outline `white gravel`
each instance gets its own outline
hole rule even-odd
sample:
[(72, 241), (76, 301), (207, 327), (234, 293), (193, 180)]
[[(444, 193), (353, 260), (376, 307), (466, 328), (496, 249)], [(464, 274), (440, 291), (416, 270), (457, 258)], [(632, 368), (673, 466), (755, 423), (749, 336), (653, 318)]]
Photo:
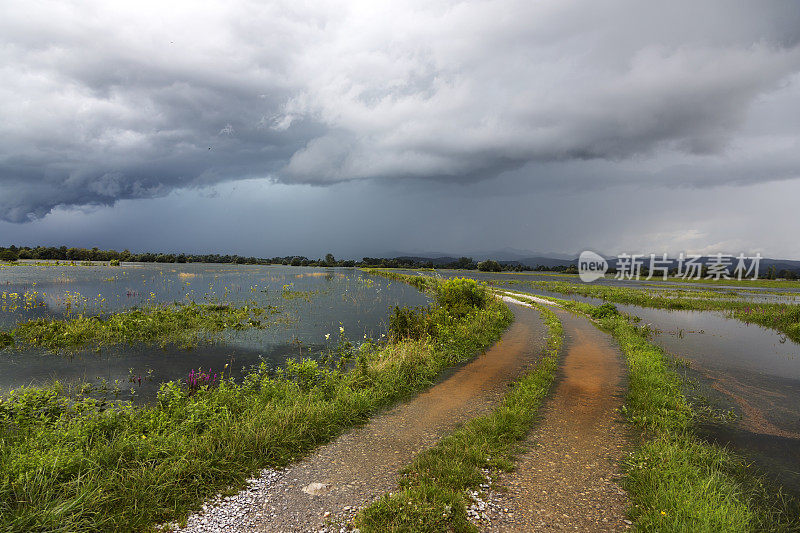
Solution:
[(255, 527), (255, 521), (249, 511), (261, 504), (268, 489), (284, 474), (284, 470), (263, 469), (258, 477), (247, 480), (247, 487), (235, 495), (223, 496), (219, 495), (203, 504), (201, 511), (190, 515), (185, 526), (181, 528), (175, 523), (165, 524), (161, 529), (170, 529), (184, 533), (211, 533), (246, 530)]

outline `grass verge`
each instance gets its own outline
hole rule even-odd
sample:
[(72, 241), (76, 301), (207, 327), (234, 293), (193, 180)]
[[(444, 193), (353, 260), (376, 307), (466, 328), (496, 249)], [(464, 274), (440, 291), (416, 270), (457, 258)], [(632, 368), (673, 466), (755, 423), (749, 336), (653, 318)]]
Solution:
[[(211, 495), (243, 486), (247, 477), (265, 467), (284, 466), (384, 407), (432, 384), (444, 368), (469, 359), (493, 343), (514, 318), (510, 310), (470, 280), (436, 284), (437, 303), (426, 316), (432, 333), (381, 345), (366, 342), (357, 348), (342, 338), (338, 355), (328, 366), (309, 359), (287, 362), (284, 368), (272, 371), (264, 364), (247, 375), (241, 384), (228, 379), (197, 387), (180, 381), (162, 384), (156, 405), (137, 407), (125, 404), (110, 405), (93, 399), (66, 396), (60, 386), (16, 389), (0, 400), (0, 531), (139, 531), (170, 520), (181, 519)], [(464, 305), (458, 295), (464, 291), (479, 296), (482, 306)]]
[(549, 329), (547, 346), (541, 360), (533, 371), (517, 382), (498, 408), (488, 415), (476, 418), (444, 439), (436, 446), (422, 453), (401, 473), (399, 491), (381, 498), (362, 511), (356, 519), (357, 526), (364, 532), (403, 532), (474, 531), (475, 527), (467, 519), (465, 490), (485, 482), (484, 469), (510, 469), (520, 448), (519, 443), (525, 438), (537, 415), (541, 403), (549, 391), (555, 372), (563, 335), (561, 323), (553, 312), (537, 305)]

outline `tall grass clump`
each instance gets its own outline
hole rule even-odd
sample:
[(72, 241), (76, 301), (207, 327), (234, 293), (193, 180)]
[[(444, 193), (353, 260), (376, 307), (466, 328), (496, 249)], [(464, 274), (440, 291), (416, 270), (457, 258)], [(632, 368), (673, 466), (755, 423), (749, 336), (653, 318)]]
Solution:
[(287, 361), (284, 367), (275, 370), (264, 364), (254, 368), (239, 382), (204, 371), (193, 372), (187, 379), (163, 383), (155, 404), (138, 406), (67, 394), (61, 386), (15, 389), (0, 399), (0, 531), (138, 531), (185, 516), (210, 496), (241, 487), (247, 478), (265, 467), (279, 467), (290, 463), (381, 409), (434, 383), (443, 368), (470, 359), (496, 340), (514, 317), (503, 303), (488, 296), (482, 308), (474, 307), (461, 317), (438, 305), (429, 311), (433, 326), (429, 335), (401, 339), (382, 345), (366, 342), (357, 348), (342, 338), (339, 355), (326, 364), (309, 359)]
[[(487, 415), (473, 419), (463, 427), (442, 440), (437, 446), (421, 453), (400, 475), (399, 490), (376, 501), (361, 512), (356, 519), (357, 526), (364, 532), (469, 532), (477, 530), (467, 517), (468, 500), (465, 491), (486, 482), (485, 470), (510, 470), (523, 440), (536, 419), (540, 405), (550, 389), (556, 369), (563, 333), (561, 323), (552, 311), (539, 306), (539, 310), (549, 329), (548, 341), (541, 359), (534, 370), (518, 381), (497, 409)], [(470, 285), (454, 284), (454, 293), (459, 294)]]

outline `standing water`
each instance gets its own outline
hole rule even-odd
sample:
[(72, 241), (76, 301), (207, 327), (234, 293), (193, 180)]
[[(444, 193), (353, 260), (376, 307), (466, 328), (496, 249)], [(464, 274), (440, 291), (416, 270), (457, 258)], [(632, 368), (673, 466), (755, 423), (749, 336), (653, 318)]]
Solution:
[(0, 330), (10, 330), (19, 322), (35, 318), (63, 319), (81, 314), (91, 316), (155, 304), (216, 302), (240, 305), (276, 306), (280, 311), (264, 319), (267, 328), (225, 332), (219, 337), (191, 349), (171, 345), (125, 344), (94, 350), (54, 353), (44, 349), (0, 349), (0, 392), (23, 385), (41, 385), (56, 380), (67, 383), (84, 382), (102, 384), (124, 398), (152, 399), (161, 382), (184, 378), (196, 368), (240, 376), (245, 369), (262, 361), (278, 366), (287, 358), (315, 357), (344, 338), (356, 343), (367, 338), (375, 339), (384, 334), (389, 311), (396, 305), (428, 305), (428, 298), (409, 285), (350, 269), (218, 264), (177, 264), (125, 263), (117, 268), (105, 265), (23, 264), (0, 269)]

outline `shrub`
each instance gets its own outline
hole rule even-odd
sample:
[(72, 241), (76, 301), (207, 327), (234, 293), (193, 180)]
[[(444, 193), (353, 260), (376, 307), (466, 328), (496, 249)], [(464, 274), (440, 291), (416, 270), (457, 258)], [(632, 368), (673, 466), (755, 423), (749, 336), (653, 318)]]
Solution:
[(13, 345), (14, 343), (14, 338), (11, 334), (4, 332), (0, 332), (0, 348), (2, 348)]
[(599, 319), (617, 316), (619, 315), (619, 312), (615, 305), (607, 302), (591, 310), (589, 314), (595, 319)]
[(120, 266), (120, 260), (118, 259), (112, 259), (109, 264), (109, 266)]
[(446, 309), (453, 316), (460, 317), (464, 316), (474, 309), (484, 309), (488, 297), (486, 289), (474, 280), (463, 278), (456, 278), (443, 281), (434, 288), (436, 304), (440, 307)]

